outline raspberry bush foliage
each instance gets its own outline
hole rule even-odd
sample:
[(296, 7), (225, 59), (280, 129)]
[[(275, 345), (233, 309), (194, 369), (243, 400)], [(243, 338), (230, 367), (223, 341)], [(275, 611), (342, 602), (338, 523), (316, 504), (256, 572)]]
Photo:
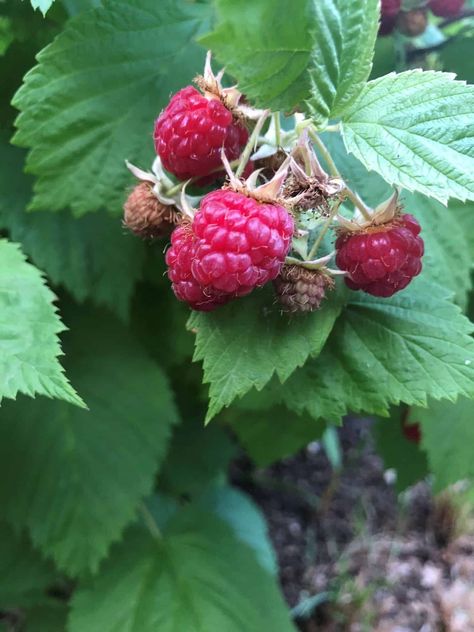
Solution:
[(6, 630), (92, 632), (284, 632), (298, 629), (278, 586), (278, 567), (263, 515), (247, 495), (231, 486), (227, 474), (230, 462), (243, 453), (257, 466), (265, 466), (296, 452), (353, 414), (374, 416), (374, 437), (388, 467), (397, 468), (399, 490), (429, 473), (437, 490), (473, 478), (474, 355), (471, 275), (474, 247), (474, 82), (472, 67), (474, 12), (473, 2), (340, 0), (264, 0), (83, 0), (11, 1), (1, 4), (0, 68), (4, 95), (0, 105), (0, 532), (0, 624)]

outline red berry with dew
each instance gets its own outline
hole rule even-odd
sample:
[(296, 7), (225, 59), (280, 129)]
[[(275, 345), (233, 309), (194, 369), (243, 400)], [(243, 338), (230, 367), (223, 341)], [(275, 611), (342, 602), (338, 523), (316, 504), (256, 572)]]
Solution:
[(241, 193), (227, 189), (221, 189), (210, 193), (202, 199), (199, 210), (195, 215), (192, 226), (196, 239), (196, 247), (192, 270), (194, 276), (201, 286), (212, 292), (224, 293), (233, 297), (249, 294), (255, 288), (264, 285), (277, 277), (290, 249), (294, 228), (294, 220), (285, 208), (275, 203), (265, 203)]
[(176, 227), (171, 236), (171, 245), (166, 254), (166, 261), (168, 268), (168, 276), (172, 283), (173, 292), (179, 300), (187, 303), (192, 309), (200, 311), (211, 311), (224, 304), (228, 301), (229, 297), (217, 292), (203, 289), (193, 276), (191, 269), (195, 254), (195, 239), (189, 223)]
[(342, 231), (336, 242), (336, 262), (339, 268), (349, 274), (345, 278), (346, 285), (353, 290), (361, 290), (374, 296), (388, 297), (403, 289), (421, 272), (422, 266), (421, 260), (424, 253), (424, 242), (419, 235), (421, 228), (418, 222), (412, 215), (404, 214), (398, 216), (390, 223), (368, 227), (356, 232)]
[(222, 166), (221, 157), (222, 148), (230, 161), (238, 158), (248, 139), (248, 132), (245, 126), (239, 122), (218, 97), (201, 95), (194, 87), (188, 86), (174, 95), (169, 104), (156, 121), (154, 131), (155, 148), (165, 168), (181, 180), (207, 176)]
[(433, 13), (437, 16), (442, 17), (452, 17), (457, 15), (461, 10), (465, 4), (465, 0), (431, 0), (429, 3), (429, 7)]

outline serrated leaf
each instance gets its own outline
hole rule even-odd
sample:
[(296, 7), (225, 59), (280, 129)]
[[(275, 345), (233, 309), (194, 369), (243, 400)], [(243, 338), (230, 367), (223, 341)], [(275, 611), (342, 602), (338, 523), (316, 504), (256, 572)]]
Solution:
[(52, 564), (43, 559), (38, 552), (34, 551), (27, 537), (23, 534), (15, 533), (11, 527), (2, 522), (0, 526), (0, 609), (5, 610), (21, 607), (28, 607), (43, 602), (47, 599), (47, 589), (57, 578), (57, 573)]
[(38, 65), (27, 74), (24, 84), (15, 97), (14, 104), (22, 112), (17, 120), (18, 131), (14, 142), (31, 149), (27, 162), (28, 171), (37, 176), (31, 209), (55, 211), (70, 207), (77, 216), (104, 207), (118, 210), (121, 206), (124, 188), (130, 179), (124, 164), (124, 158), (145, 166), (153, 157), (153, 145), (150, 139), (154, 120), (166, 103), (171, 93), (183, 87), (202, 69), (204, 53), (192, 41), (206, 26), (210, 10), (208, 6), (177, 0), (105, 0), (101, 7), (81, 14), (71, 20), (57, 38), (38, 55)]
[(26, 623), (26, 630), (29, 632), (66, 632), (67, 626), (68, 606), (63, 602), (52, 602), (47, 605), (37, 606), (26, 611), (25, 615)]
[(84, 408), (84, 402), (76, 393), (65, 376), (64, 371), (57, 358), (62, 354), (58, 334), (65, 330), (53, 303), (55, 296), (47, 287), (39, 270), (27, 263), (18, 245), (0, 239), (0, 402), (5, 398), (15, 399), (19, 392), (33, 397), (37, 394), (64, 400)]
[[(320, 438), (325, 428), (325, 424), (316, 421), (307, 414), (298, 415), (283, 406), (275, 406), (261, 410), (241, 410), (241, 404), (234, 406), (231, 412), (232, 428), (246, 452), (259, 467), (266, 467), (279, 460), (293, 455), (312, 441)], [(242, 402), (248, 401), (246, 396)]]
[(382, 457), (385, 468), (394, 468), (397, 474), (395, 485), (397, 492), (401, 492), (422, 479), (428, 474), (428, 465), (425, 453), (414, 443), (408, 440), (402, 432), (401, 413), (400, 409), (395, 409), (390, 416), (390, 419), (377, 419), (374, 425), (374, 435), (376, 443), (377, 453)]
[(250, 497), (238, 490), (226, 485), (214, 485), (203, 494), (196, 503), (199, 507), (212, 512), (230, 527), (238, 539), (253, 549), (258, 560), (264, 569), (276, 577), (278, 570), (276, 555), (269, 537), (267, 525), (263, 514)]
[(5, 517), (15, 526), (28, 527), (34, 544), (56, 561), (58, 567), (73, 575), (96, 569), (112, 542), (118, 539), (126, 525), (133, 519), (139, 500), (151, 492), (156, 472), (166, 452), (171, 426), (176, 420), (176, 413), (167, 381), (160, 369), (144, 352), (121, 325), (97, 312), (88, 313), (75, 307), (75, 316), (70, 323), (72, 331), (66, 340), (70, 370), (88, 400), (90, 411), (85, 411), (60, 403), (42, 399), (32, 405), (23, 400), (0, 410), (0, 501)]
[(278, 389), (273, 385), (275, 396), (281, 400), (292, 410), (299, 412), (306, 411), (317, 419), (321, 418), (337, 422), (349, 411), (388, 415), (390, 405), (402, 402), (426, 407), (428, 398), (454, 400), (461, 395), (474, 397), (474, 341), (471, 336), (473, 325), (450, 300), (450, 293), (440, 286), (417, 279), (404, 291), (388, 299), (380, 299), (359, 293), (351, 293), (348, 305), (339, 319), (322, 353), (293, 374), (289, 380)]
[(474, 479), (474, 463), (472, 457), (472, 447), (474, 439), (474, 401), (465, 398), (461, 398), (454, 404), (447, 402), (431, 402), (428, 409), (414, 408), (410, 411), (410, 423), (421, 423), (421, 446), (426, 452), (431, 471), (434, 475), (435, 490), (440, 491), (449, 485), (465, 479)]
[(120, 220), (102, 211), (76, 219), (68, 210), (58, 215), (45, 212), (29, 213), (24, 212), (32, 193), (31, 178), (22, 173), (25, 152), (8, 145), (5, 141), (0, 143), (0, 161), (2, 165), (0, 172), (0, 227), (9, 231), (12, 238), (22, 243), (23, 249), (48, 276), (54, 284), (66, 287), (77, 301), (82, 302), (88, 297), (97, 304), (106, 306), (123, 319), (128, 317), (131, 297), (136, 283), (141, 276), (146, 252), (143, 242), (125, 233), (120, 224)]
[(217, 426), (203, 427), (202, 418), (187, 420), (176, 428), (172, 438), (167, 457), (160, 472), (159, 481), (160, 491), (178, 496), (184, 495), (191, 496), (201, 491), (220, 475), (223, 475), (231, 460), (236, 454), (236, 448), (228, 434), (223, 428)]
[(53, 4), (54, 0), (30, 0), (32, 5), (33, 9), (40, 9), (43, 15), (44, 16)]
[(292, 319), (282, 313), (267, 292), (261, 291), (211, 314), (193, 313), (187, 327), (196, 333), (196, 346), (194, 360), (203, 360), (204, 381), (210, 384), (210, 400), (207, 421), (211, 419), (223, 408), (230, 405), (235, 398), (241, 397), (253, 388), (261, 390), (274, 374), (283, 382), (287, 379), (298, 366), (302, 366), (309, 356), (315, 356), (320, 352), (342, 307), (342, 295), (335, 292), (330, 294), (319, 311), (309, 314), (302, 314)]
[(379, 24), (379, 0), (313, 0), (314, 20), (311, 25), (314, 32), (314, 45), (312, 53), (311, 82), (311, 96), (307, 103), (310, 112), (317, 126), (324, 126), (330, 118), (340, 117), (359, 95), (370, 74)]
[(216, 0), (219, 18), (217, 26), (213, 32), (200, 39), (201, 43), (212, 50), (227, 69), (239, 82), (239, 89), (259, 107), (285, 111), (289, 111), (309, 97), (309, 66), (313, 40), (311, 32), (313, 21), (308, 0), (294, 0), (289, 7), (287, 0), (260, 0), (251, 4), (246, 0)]
[(130, 530), (122, 544), (115, 547), (109, 560), (104, 564), (98, 577), (79, 586), (73, 598), (69, 632), (114, 632), (121, 629), (130, 632), (201, 632), (205, 631), (234, 632), (269, 630), (273, 632), (295, 632), (274, 580), (258, 563), (252, 551), (235, 537), (229, 527), (214, 517), (191, 508), (182, 510), (168, 524), (161, 539), (154, 539), (141, 528)]
[(445, 203), (452, 197), (463, 201), (474, 199), (474, 137), (472, 122), (474, 115), (474, 87), (455, 80), (453, 74), (412, 70), (398, 75), (394, 73), (368, 83), (356, 101), (345, 115), (342, 125), (343, 136), (348, 151), (354, 154), (368, 169), (378, 172), (388, 183), (400, 186), (410, 191), (417, 191)]

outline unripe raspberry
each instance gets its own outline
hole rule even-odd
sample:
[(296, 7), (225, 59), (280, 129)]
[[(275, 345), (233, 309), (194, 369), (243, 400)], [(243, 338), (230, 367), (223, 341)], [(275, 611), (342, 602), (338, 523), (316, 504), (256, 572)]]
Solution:
[(191, 269), (195, 254), (195, 239), (189, 224), (182, 224), (173, 231), (171, 238), (171, 246), (166, 253), (166, 262), (168, 266), (168, 276), (172, 283), (172, 288), (177, 298), (187, 303), (193, 309), (200, 311), (211, 311), (228, 301), (229, 297), (203, 289), (193, 276)]
[(461, 10), (465, 4), (465, 0), (431, 0), (429, 3), (429, 7), (433, 13), (437, 16), (442, 17), (447, 17), (456, 16)]
[(165, 168), (179, 179), (184, 180), (194, 177), (202, 177), (207, 176), (222, 165), (221, 158), (221, 149), (225, 151), (227, 158), (231, 161), (238, 158), (248, 139), (248, 131), (233, 115), (217, 96), (202, 96), (194, 87), (188, 86), (174, 95), (155, 123), (154, 136), (155, 148)]
[(279, 275), (273, 282), (275, 291), (279, 302), (285, 311), (290, 312), (309, 312), (319, 309), (328, 289), (333, 289), (334, 282), (330, 275), (322, 269), (310, 270), (298, 265), (285, 265), (281, 270)]
[(152, 239), (168, 236), (177, 222), (179, 214), (175, 206), (163, 204), (154, 194), (152, 184), (148, 182), (144, 181), (134, 187), (127, 199), (124, 205), (124, 225), (135, 234), (143, 238)]
[(194, 217), (192, 228), (196, 238), (196, 246), (192, 268), (193, 275), (200, 285), (208, 290), (227, 294), (234, 297), (246, 295), (255, 288), (266, 284), (278, 275), (290, 248), (294, 229), (294, 221), (285, 208), (275, 203), (264, 203), (242, 193), (228, 189), (221, 189), (210, 193), (202, 199), (199, 210)]
[(392, 221), (384, 225), (376, 225), (364, 228), (357, 232), (341, 232), (336, 242), (336, 263), (341, 270), (348, 271), (348, 276), (344, 278), (348, 287), (354, 290), (360, 290), (375, 296), (388, 297), (401, 290), (407, 286), (413, 278), (421, 272), (422, 266), (421, 259), (424, 252), (424, 243), (419, 235), (421, 228), (416, 219), (412, 215), (404, 214), (398, 216)]
[(403, 11), (398, 15), (397, 24), (400, 32), (409, 37), (416, 37), (425, 32), (428, 22), (427, 13), (425, 9), (415, 9), (408, 11)]

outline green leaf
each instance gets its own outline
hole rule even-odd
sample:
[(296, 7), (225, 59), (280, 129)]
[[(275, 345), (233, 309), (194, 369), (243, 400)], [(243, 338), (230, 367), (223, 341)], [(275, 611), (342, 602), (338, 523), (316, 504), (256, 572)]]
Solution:
[(53, 602), (46, 605), (37, 606), (26, 611), (25, 615), (26, 621), (26, 628), (27, 632), (66, 632), (68, 611), (67, 605), (63, 602)]
[[(317, 422), (307, 414), (299, 415), (289, 411), (285, 406), (276, 406), (261, 410), (241, 410), (241, 404), (231, 409), (232, 428), (247, 453), (256, 464), (261, 467), (266, 467), (279, 460), (294, 454), (311, 442), (321, 437), (325, 427), (323, 423)], [(247, 398), (243, 398), (243, 404)]]
[(19, 392), (33, 397), (37, 394), (64, 400), (84, 408), (84, 403), (71, 386), (57, 358), (62, 354), (58, 334), (65, 329), (53, 304), (56, 296), (47, 288), (39, 270), (27, 263), (18, 245), (0, 239), (0, 403), (4, 397), (15, 399)]
[(81, 14), (71, 20), (56, 40), (38, 55), (38, 65), (27, 74), (24, 84), (15, 97), (14, 104), (22, 112), (17, 120), (18, 131), (14, 139), (19, 145), (32, 148), (27, 161), (28, 170), (38, 177), (31, 208), (54, 211), (70, 207), (77, 216), (104, 207), (118, 210), (121, 205), (124, 187), (130, 179), (124, 164), (124, 158), (145, 166), (153, 157), (151, 135), (154, 119), (167, 102), (171, 93), (185, 86), (202, 67), (204, 52), (193, 43), (194, 38), (206, 28), (209, 12), (209, 6), (177, 0), (105, 0), (102, 7)]
[(114, 548), (110, 558), (104, 564), (98, 577), (79, 586), (73, 598), (69, 632), (114, 632), (121, 629), (130, 632), (218, 632), (236, 632), (270, 630), (274, 632), (295, 632), (273, 578), (260, 566), (251, 550), (236, 538), (228, 526), (211, 515), (191, 509), (184, 509), (168, 523), (161, 539), (154, 539), (141, 528), (130, 530), (122, 544)]
[(229, 526), (239, 540), (253, 549), (262, 567), (269, 573), (276, 576), (278, 572), (276, 556), (269, 538), (267, 525), (263, 514), (250, 497), (240, 491), (229, 486), (215, 486), (198, 499), (198, 506), (213, 513)]
[(192, 495), (199, 492), (220, 475), (224, 473), (230, 461), (236, 454), (236, 450), (230, 438), (223, 428), (216, 426), (204, 427), (200, 418), (193, 420), (188, 420), (177, 427), (173, 435), (167, 458), (160, 473), (159, 480), (160, 490), (175, 495)]
[(261, 390), (275, 373), (283, 383), (298, 366), (302, 366), (309, 356), (316, 356), (321, 350), (341, 310), (342, 300), (340, 293), (332, 293), (319, 311), (311, 314), (302, 314), (295, 318), (282, 315), (266, 292), (261, 291), (211, 314), (195, 313), (190, 317), (188, 328), (196, 332), (196, 346), (194, 360), (203, 360), (204, 381), (210, 384), (210, 400), (207, 421), (211, 419), (223, 408), (230, 405), (235, 398), (241, 397), (253, 388)]
[(216, 0), (219, 19), (215, 30), (210, 34), (200, 39), (201, 43), (212, 50), (226, 67), (229, 73), (238, 80), (240, 90), (259, 107), (285, 111), (289, 111), (310, 96), (309, 69), (313, 40), (311, 32), (314, 22), (308, 0), (294, 0), (289, 7), (287, 0), (261, 0), (251, 3), (246, 0)]
[(44, 16), (52, 5), (54, 1), (55, 0), (30, 0), (32, 5), (33, 9), (40, 9), (43, 15)]
[(342, 126), (344, 140), (348, 151), (352, 153), (370, 170), (377, 171), (388, 183), (400, 186), (410, 191), (417, 191), (445, 203), (451, 196), (463, 201), (474, 198), (474, 136), (472, 132), (472, 121), (474, 114), (474, 87), (455, 80), (453, 74), (412, 70), (397, 75), (393, 73), (368, 83), (359, 97), (346, 114)]
[(273, 383), (274, 395), (296, 412), (306, 411), (317, 419), (321, 418), (337, 422), (349, 411), (388, 415), (390, 405), (402, 402), (426, 407), (428, 398), (455, 400), (459, 394), (474, 398), (474, 342), (471, 336), (473, 325), (450, 300), (448, 290), (417, 278), (406, 290), (388, 299), (381, 299), (358, 293), (351, 293), (347, 308), (338, 320), (322, 353), (293, 374), (286, 383), (278, 388)]
[(47, 599), (46, 589), (57, 579), (57, 573), (52, 564), (44, 560), (38, 552), (34, 551), (28, 539), (23, 535), (15, 533), (11, 527), (4, 523), (0, 523), (0, 606), (2, 610), (21, 607), (27, 607), (41, 602)]
[(395, 409), (388, 419), (377, 419), (374, 425), (374, 434), (376, 442), (377, 452), (382, 458), (386, 469), (391, 468), (396, 470), (397, 475), (395, 484), (397, 492), (401, 492), (428, 475), (428, 465), (425, 453), (414, 443), (408, 440), (402, 432), (401, 413), (400, 409)]
[(0, 501), (5, 517), (17, 527), (28, 527), (34, 543), (55, 560), (58, 566), (73, 575), (96, 569), (111, 543), (119, 538), (124, 527), (133, 519), (138, 504), (152, 489), (156, 472), (165, 455), (171, 427), (177, 418), (169, 387), (163, 373), (119, 324), (97, 312), (86, 313), (75, 306), (75, 318), (70, 321), (72, 332), (66, 341), (71, 375), (76, 379), (90, 406), (89, 412), (57, 402), (40, 400), (32, 404), (24, 399), (2, 409), (0, 416)]
[(472, 52), (474, 44), (474, 37), (471, 32), (471, 36), (465, 37), (458, 36), (447, 42), (440, 50), (438, 54), (446, 70), (457, 74), (458, 79), (467, 81), (469, 83), (474, 83), (474, 70), (472, 62)]
[(360, 94), (370, 74), (379, 24), (379, 0), (313, 0), (315, 16), (312, 25), (314, 32), (314, 45), (312, 53), (311, 88), (312, 95), (308, 101), (308, 106), (316, 125), (324, 127), (328, 119), (341, 116)]
[(131, 298), (137, 281), (141, 276), (146, 252), (143, 242), (125, 233), (120, 224), (120, 220), (103, 211), (80, 218), (74, 218), (68, 210), (58, 215), (46, 212), (26, 213), (25, 209), (31, 196), (32, 187), (31, 178), (23, 174), (24, 151), (10, 146), (4, 141), (0, 146), (0, 159), (2, 166), (0, 173), (0, 227), (8, 230), (13, 239), (22, 243), (23, 249), (48, 276), (54, 284), (66, 287), (77, 301), (81, 302), (90, 297), (96, 304), (106, 306), (125, 320), (128, 316)]
[(431, 402), (428, 409), (413, 408), (410, 412), (410, 423), (421, 423), (422, 433), (421, 446), (426, 452), (431, 471), (434, 475), (434, 482), (436, 491), (440, 491), (449, 485), (465, 479), (474, 479), (474, 463), (472, 457), (472, 447), (474, 439), (474, 401), (465, 398), (461, 398), (454, 404), (447, 402)]

